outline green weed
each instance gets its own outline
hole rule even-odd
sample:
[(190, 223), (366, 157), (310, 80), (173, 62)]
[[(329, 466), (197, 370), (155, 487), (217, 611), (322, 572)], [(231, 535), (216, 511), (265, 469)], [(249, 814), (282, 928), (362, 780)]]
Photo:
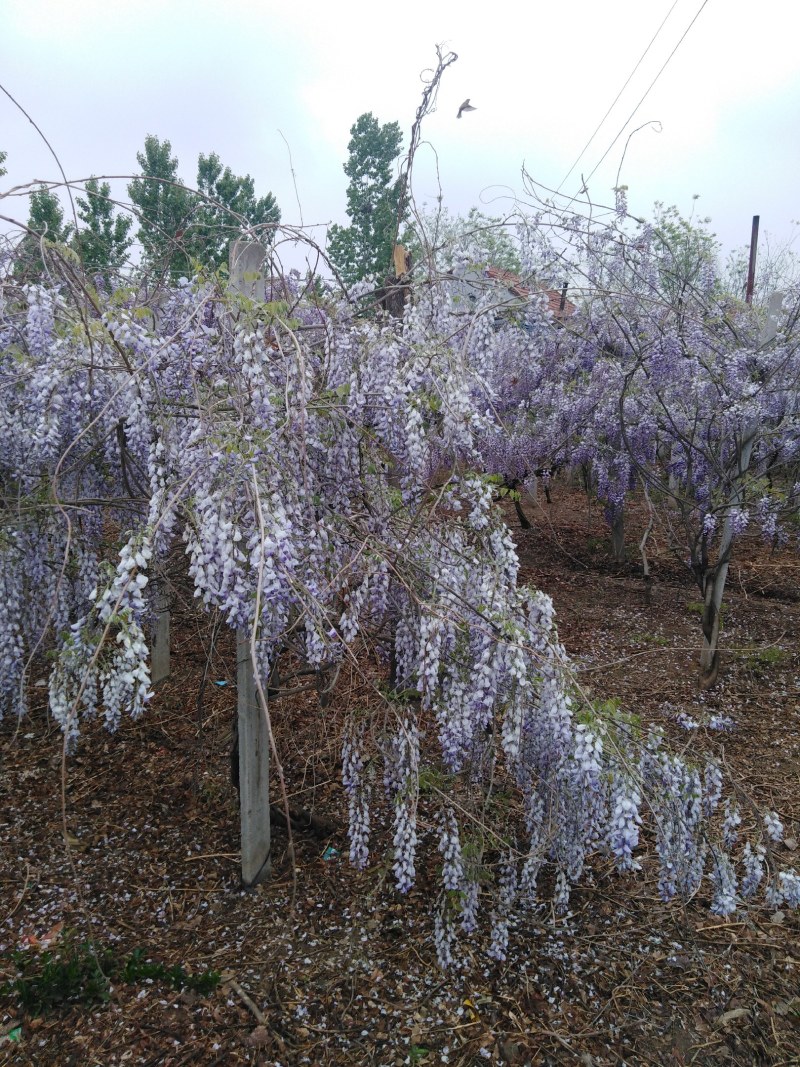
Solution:
[(787, 660), (787, 654), (785, 650), (776, 646), (769, 646), (764, 648), (754, 648), (745, 652), (744, 657), (745, 666), (758, 676), (762, 675), (770, 669), (779, 666)]
[(96, 951), (86, 942), (78, 943), (67, 938), (58, 949), (39, 952), (17, 951), (12, 954), (11, 961), (18, 973), (15, 979), (0, 985), (0, 995), (15, 996), (24, 1011), (32, 1015), (42, 1015), (68, 1005), (90, 1006), (108, 1001), (112, 981), (134, 984), (156, 981), (163, 982), (176, 990), (187, 989), (206, 996), (220, 983), (219, 972), (209, 970), (198, 974), (189, 974), (179, 965), (170, 966), (147, 960), (143, 949), (137, 949), (124, 960), (118, 959), (110, 947)]

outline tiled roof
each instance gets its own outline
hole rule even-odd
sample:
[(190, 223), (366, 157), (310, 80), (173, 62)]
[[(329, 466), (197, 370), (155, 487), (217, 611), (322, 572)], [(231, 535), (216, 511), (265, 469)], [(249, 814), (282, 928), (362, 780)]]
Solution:
[[(491, 266), (484, 269), (486, 277), (504, 284), (514, 295), (522, 299), (530, 298), (537, 290), (525, 286), (517, 275), (510, 271)], [(547, 298), (549, 309), (555, 318), (560, 319), (566, 318), (574, 314), (577, 306), (569, 299), (565, 299), (563, 309), (562, 304), (563, 295), (561, 290), (539, 289)]]

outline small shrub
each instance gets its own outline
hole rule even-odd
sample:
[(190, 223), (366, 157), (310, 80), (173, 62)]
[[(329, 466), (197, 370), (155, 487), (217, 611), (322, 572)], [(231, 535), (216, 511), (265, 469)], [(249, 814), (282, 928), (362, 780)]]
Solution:
[(144, 949), (136, 949), (123, 961), (117, 959), (109, 947), (96, 952), (90, 944), (65, 940), (60, 949), (40, 952), (16, 951), (10, 957), (18, 972), (17, 978), (0, 986), (0, 995), (16, 996), (22, 1009), (30, 1015), (41, 1015), (68, 1005), (89, 1006), (109, 1000), (112, 979), (131, 984), (160, 981), (177, 990), (188, 989), (201, 995), (209, 995), (221, 981), (220, 973), (211, 970), (191, 975), (180, 965), (171, 966), (145, 959)]
[(11, 959), (19, 973), (18, 977), (0, 988), (0, 992), (9, 995), (16, 995), (22, 1008), (30, 1015), (39, 1015), (68, 1004), (88, 1005), (107, 1002), (110, 990), (109, 979), (102, 964), (108, 964), (108, 959), (100, 959), (89, 944), (66, 941), (59, 950), (46, 950), (37, 954), (27, 951), (15, 951)]

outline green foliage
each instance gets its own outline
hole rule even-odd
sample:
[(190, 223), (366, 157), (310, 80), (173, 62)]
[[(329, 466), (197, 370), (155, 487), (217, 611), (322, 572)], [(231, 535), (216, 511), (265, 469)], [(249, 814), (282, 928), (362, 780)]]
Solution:
[(56, 244), (67, 244), (73, 231), (73, 226), (64, 223), (64, 213), (58, 197), (43, 185), (31, 193), (29, 215), (27, 223), (28, 231), (21, 243), (14, 267), (14, 273), (18, 276), (41, 276), (45, 271), (45, 265), (42, 257), (43, 243)]
[(86, 270), (90, 273), (116, 272), (124, 264), (131, 241), (128, 235), (133, 220), (126, 215), (116, 214), (110, 195), (111, 189), (107, 182), (99, 183), (98, 178), (92, 177), (85, 184), (86, 198), (76, 197), (78, 219), (85, 225), (75, 235), (73, 245), (80, 256)]
[(701, 273), (707, 265), (715, 264), (720, 250), (719, 240), (707, 229), (711, 219), (707, 217), (694, 220), (683, 217), (675, 206), (666, 207), (658, 202), (655, 206), (654, 229), (660, 251), (659, 262), (660, 283), (667, 301), (674, 306), (689, 296), (700, 280)]
[(196, 975), (189, 974), (179, 965), (168, 966), (147, 960), (143, 949), (134, 950), (124, 961), (117, 960), (112, 949), (106, 947), (97, 954), (87, 942), (78, 943), (67, 938), (58, 950), (46, 950), (39, 953), (15, 951), (10, 959), (18, 972), (17, 978), (0, 986), (0, 995), (16, 996), (22, 1009), (32, 1015), (41, 1015), (71, 1004), (87, 1006), (108, 1001), (111, 980), (133, 984), (160, 981), (177, 990), (186, 988), (204, 996), (212, 992), (222, 979), (218, 972), (209, 970)]
[(138, 211), (139, 225), (137, 236), (142, 245), (146, 265), (152, 269), (168, 271), (173, 279), (191, 274), (189, 253), (183, 238), (196, 204), (192, 193), (181, 185), (178, 178), (178, 159), (171, 155), (171, 143), (167, 140), (161, 141), (153, 135), (147, 135), (143, 152), (137, 153), (137, 160), (141, 168), (141, 176), (133, 179), (128, 186), (128, 195)]
[(442, 792), (446, 790), (450, 779), (446, 774), (436, 768), (431, 766), (421, 768), (419, 774), (418, 787), (421, 794), (429, 793), (435, 791)]
[(104, 965), (109, 962), (107, 958), (99, 958), (87, 943), (76, 944), (66, 941), (59, 951), (46, 950), (38, 954), (27, 951), (16, 951), (11, 959), (20, 974), (16, 979), (0, 988), (0, 992), (9, 995), (16, 995), (22, 1008), (31, 1015), (40, 1015), (69, 1004), (89, 1005), (106, 1002), (109, 996), (109, 982)]
[(281, 213), (272, 192), (261, 198), (256, 198), (253, 178), (248, 175), (241, 177), (234, 175), (229, 167), (223, 167), (218, 155), (212, 152), (207, 156), (201, 153), (198, 160), (197, 188), (200, 193), (186, 240), (186, 246), (192, 256), (208, 268), (214, 269), (227, 263), (229, 244), (244, 231), (256, 231), (259, 239), (264, 243), (272, 241), (270, 227), (280, 222)]
[(219, 972), (211, 970), (195, 975), (187, 973), (183, 967), (179, 965), (168, 967), (161, 963), (146, 960), (144, 950), (136, 949), (127, 959), (121, 973), (122, 980), (132, 984), (137, 984), (143, 981), (164, 981), (172, 988), (179, 990), (186, 988), (201, 995), (207, 995), (215, 989), (221, 980)]
[(645, 632), (638, 632), (631, 635), (631, 639), (634, 644), (649, 644), (658, 647), (669, 647), (671, 643), (669, 639), (660, 634), (656, 634)]
[(144, 152), (136, 154), (143, 174), (128, 185), (128, 193), (139, 214), (140, 227), (137, 235), (143, 246), (146, 264), (153, 269), (168, 270), (172, 279), (193, 274), (194, 263), (209, 270), (217, 270), (227, 263), (230, 242), (242, 233), (260, 229), (263, 242), (271, 240), (270, 227), (280, 222), (280, 211), (272, 193), (260, 198), (256, 196), (254, 182), (250, 175), (238, 176), (222, 164), (217, 153), (199, 154), (197, 176), (197, 193), (186, 188), (178, 180), (178, 159), (171, 155), (171, 143), (148, 134)]
[[(685, 608), (688, 613), (692, 614), (696, 614), (702, 617), (705, 610), (705, 605), (703, 601), (691, 601), (686, 603)], [(723, 604), (719, 607), (720, 630), (722, 630), (727, 605)]]
[(4, 177), (7, 172), (6, 168), (3, 165), (7, 158), (7, 153), (3, 151), (0, 151), (0, 177)]
[(745, 652), (744, 657), (745, 666), (758, 678), (763, 677), (772, 668), (778, 667), (786, 662), (788, 657), (784, 649), (777, 646), (769, 646), (762, 648), (754, 648)]
[(413, 263), (424, 263), (433, 270), (441, 272), (451, 270), (455, 261), (466, 258), (474, 269), (481, 269), (491, 266), (517, 274), (522, 270), (518, 247), (507, 221), (499, 217), (488, 216), (473, 206), (466, 216), (451, 215), (447, 208), (420, 212), (403, 236), (403, 244), (411, 251)]
[(351, 139), (348, 145), (349, 158), (343, 169), (350, 180), (347, 190), (347, 213), (352, 223), (347, 227), (333, 225), (330, 230), (328, 250), (332, 261), (346, 283), (350, 284), (369, 275), (384, 278), (391, 265), (395, 236), (397, 232), (400, 189), (398, 181), (392, 177), (392, 165), (401, 152), (402, 134), (397, 121), (381, 125), (371, 112), (360, 116), (351, 129)]

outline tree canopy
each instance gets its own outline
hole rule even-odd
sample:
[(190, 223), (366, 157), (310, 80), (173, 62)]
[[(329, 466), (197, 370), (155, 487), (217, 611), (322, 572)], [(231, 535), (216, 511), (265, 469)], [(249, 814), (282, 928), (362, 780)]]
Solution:
[(148, 265), (158, 269), (167, 269), (172, 278), (191, 275), (193, 262), (198, 262), (204, 267), (215, 269), (226, 262), (230, 242), (244, 232), (267, 244), (271, 239), (271, 228), (280, 221), (280, 211), (273, 195), (256, 196), (254, 182), (250, 175), (238, 176), (222, 164), (217, 153), (199, 154), (196, 191), (184, 186), (178, 178), (178, 158), (171, 156), (171, 143), (148, 134), (143, 151), (136, 155), (143, 174), (131, 182), (128, 188), (130, 197), (137, 209), (140, 224), (138, 233)]
[(22, 240), (14, 269), (17, 276), (38, 277), (44, 273), (45, 265), (42, 255), (42, 245), (44, 241), (53, 244), (68, 244), (74, 229), (72, 225), (64, 223), (64, 213), (59, 199), (48, 187), (42, 186), (32, 192), (30, 196), (29, 216), (27, 222), (27, 232)]
[(236, 176), (228, 166), (223, 167), (218, 155), (212, 152), (207, 156), (201, 153), (198, 160), (197, 181), (197, 202), (186, 239), (187, 247), (191, 255), (205, 266), (218, 267), (227, 261), (230, 242), (246, 230), (250, 238), (265, 243), (271, 243), (272, 229), (280, 220), (281, 214), (272, 192), (260, 198), (256, 196), (254, 182), (250, 175)]
[(85, 225), (76, 233), (73, 242), (87, 271), (94, 273), (114, 272), (120, 269), (125, 261), (132, 242), (128, 235), (133, 223), (132, 218), (125, 214), (116, 213), (109, 184), (92, 177), (85, 184), (85, 197), (76, 197), (78, 219)]
[(392, 122), (381, 125), (372, 113), (364, 113), (351, 128), (351, 138), (348, 145), (349, 160), (344, 164), (344, 172), (350, 180), (347, 189), (347, 214), (351, 221), (347, 228), (335, 224), (330, 228), (328, 250), (331, 259), (344, 281), (350, 284), (371, 274), (382, 279), (390, 268), (394, 243), (400, 221), (398, 217), (400, 190), (398, 179), (393, 178), (392, 165), (401, 152), (402, 133), (398, 122)]
[(137, 211), (139, 226), (137, 236), (142, 245), (145, 261), (152, 269), (168, 271), (173, 278), (191, 275), (190, 262), (184, 236), (195, 206), (194, 198), (189, 190), (182, 185), (178, 177), (178, 159), (171, 154), (172, 150), (170, 140), (160, 141), (155, 135), (147, 135), (143, 151), (136, 154), (142, 172), (141, 176), (133, 179), (128, 187), (128, 194)]

